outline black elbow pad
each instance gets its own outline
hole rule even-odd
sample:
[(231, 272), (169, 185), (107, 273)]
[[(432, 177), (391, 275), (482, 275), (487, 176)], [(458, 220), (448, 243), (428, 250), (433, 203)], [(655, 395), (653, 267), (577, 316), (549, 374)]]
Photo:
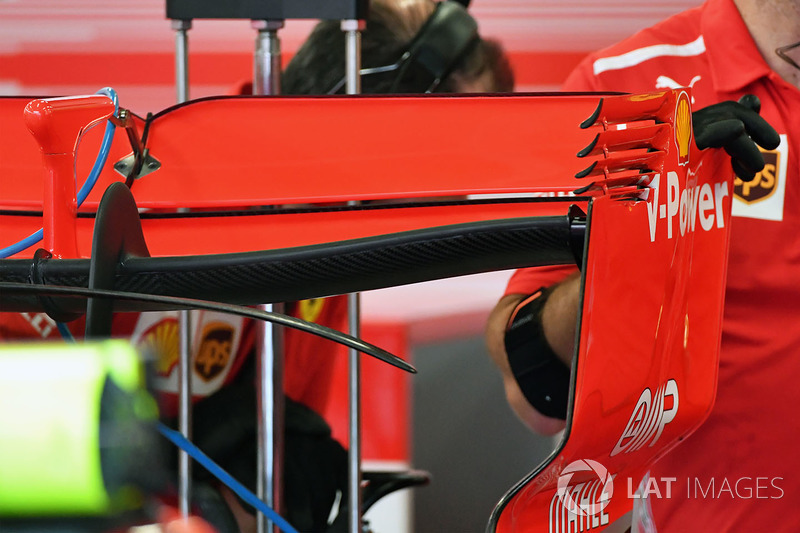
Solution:
[(570, 369), (556, 355), (546, 340), (541, 323), (541, 315), (543, 307), (550, 293), (550, 289), (542, 288), (523, 300), (515, 309), (509, 321), (504, 340), (509, 363), (513, 374), (526, 400), (540, 413), (553, 418), (566, 419), (570, 380)]

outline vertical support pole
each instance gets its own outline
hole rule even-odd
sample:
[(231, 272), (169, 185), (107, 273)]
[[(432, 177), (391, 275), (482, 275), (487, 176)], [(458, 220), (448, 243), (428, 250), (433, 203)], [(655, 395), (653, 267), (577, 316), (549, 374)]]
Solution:
[(256, 41), (254, 60), (253, 94), (258, 95), (275, 95), (280, 94), (281, 54), (280, 40), (277, 31), (284, 27), (284, 21), (272, 20), (252, 20), (251, 26), (258, 31)]
[[(186, 438), (191, 440), (192, 434), (192, 382), (191, 357), (192, 339), (191, 316), (190, 311), (182, 309), (179, 313), (179, 330), (180, 338), (179, 342), (178, 391), (178, 430)], [(191, 20), (171, 20), (171, 26), (176, 31), (175, 40), (175, 73), (177, 102), (181, 103), (189, 100), (188, 37), (188, 31), (192, 24)], [(178, 456), (178, 498), (179, 510), (182, 516), (189, 516), (191, 512), (192, 487), (191, 466), (191, 459), (185, 451), (179, 449)]]
[[(284, 425), (283, 370), (284, 353), (282, 329), (273, 324), (260, 321), (258, 325), (257, 362), (258, 385), (257, 396), (257, 494), (266, 504), (280, 513), (282, 489)], [(257, 533), (270, 533), (278, 528), (261, 513), (257, 513)], [(283, 312), (283, 304), (267, 304), (259, 307), (264, 311)]]
[[(361, 533), (362, 528), (361, 459), (361, 448), (360, 353), (351, 347), (348, 351), (348, 377), (349, 417), (348, 426), (349, 440), (348, 459), (349, 533)], [(354, 20), (343, 20), (340, 27), (345, 33), (345, 86), (347, 94), (353, 95), (361, 93), (361, 32), (365, 26), (364, 21)], [(350, 293), (348, 297), (348, 333), (355, 337), (360, 337), (360, 297), (358, 293)], [(348, 205), (353, 205), (357, 202), (349, 202)]]
[[(192, 334), (190, 310), (180, 310), (179, 315), (179, 356), (178, 379), (179, 407), (178, 420), (179, 432), (186, 438), (191, 440), (192, 432), (192, 417), (191, 354)], [(191, 467), (191, 459), (186, 451), (179, 449), (178, 454), (178, 488), (179, 510), (182, 516), (187, 517), (191, 514), (192, 484)]]
[[(259, 321), (257, 325), (258, 339), (256, 355), (258, 380), (257, 401), (257, 495), (270, 507), (281, 513), (284, 428), (283, 367), (284, 358), (283, 331), (272, 323)], [(280, 95), (281, 57), (280, 42), (277, 31), (285, 25), (281, 20), (252, 20), (252, 27), (257, 30), (254, 58), (253, 93), (257, 95)], [(257, 513), (257, 533), (270, 533), (278, 528), (261, 513)], [(284, 309), (283, 304), (267, 304), (259, 307), (263, 310), (281, 313)]]
[(189, 100), (189, 79), (188, 56), (188, 31), (192, 26), (192, 20), (171, 20), (171, 26), (176, 31), (175, 40), (175, 66), (176, 80), (177, 102), (181, 103)]
[(361, 90), (361, 32), (365, 27), (364, 21), (356, 20), (342, 20), (341, 29), (345, 32), (345, 62), (346, 94), (360, 94)]

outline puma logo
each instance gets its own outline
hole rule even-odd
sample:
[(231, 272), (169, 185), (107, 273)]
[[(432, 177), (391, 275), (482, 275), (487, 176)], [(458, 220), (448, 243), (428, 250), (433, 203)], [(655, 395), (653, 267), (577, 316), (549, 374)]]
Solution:
[[(695, 83), (701, 79), (701, 75), (697, 75), (692, 78), (688, 85), (684, 85), (677, 82), (668, 76), (661, 75), (657, 77), (655, 88), (658, 89), (675, 89), (683, 87), (687, 87), (692, 88)], [(691, 102), (693, 105), (696, 99), (692, 95)]]

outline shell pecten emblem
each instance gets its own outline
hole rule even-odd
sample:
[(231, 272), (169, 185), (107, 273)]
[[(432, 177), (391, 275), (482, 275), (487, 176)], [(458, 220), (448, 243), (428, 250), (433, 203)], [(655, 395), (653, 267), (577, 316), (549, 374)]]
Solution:
[(176, 365), (179, 358), (178, 341), (179, 327), (177, 318), (170, 317), (159, 321), (146, 330), (138, 344), (139, 349), (155, 356), (157, 373), (162, 376), (168, 376)]
[(679, 157), (679, 164), (684, 165), (688, 163), (689, 155), (689, 147), (692, 136), (692, 124), (691, 109), (689, 97), (686, 92), (681, 92), (677, 99), (676, 108), (674, 129), (675, 135), (675, 141), (678, 149)]
[(299, 303), (299, 317), (304, 320), (310, 322), (316, 322), (325, 304), (325, 298), (314, 298), (312, 299), (301, 300)]

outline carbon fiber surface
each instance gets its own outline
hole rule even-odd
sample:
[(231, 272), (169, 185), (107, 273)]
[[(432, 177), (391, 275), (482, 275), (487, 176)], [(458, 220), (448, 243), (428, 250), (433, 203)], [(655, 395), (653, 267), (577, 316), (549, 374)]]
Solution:
[[(534, 217), (461, 224), (306, 247), (233, 254), (180, 257), (131, 258), (120, 265), (114, 281), (116, 290), (201, 299), (240, 304), (254, 304), (287, 301), (381, 288), (489, 271), (550, 264), (566, 264), (575, 262), (570, 247), (570, 230), (567, 216), (559, 217)], [(45, 284), (87, 287), (89, 278), (89, 260), (41, 260), (37, 268)], [(29, 282), (34, 263), (30, 260), (0, 260), (0, 280), (10, 282)], [(0, 311), (39, 311), (42, 305), (34, 298), (17, 295), (12, 298), (0, 297)], [(117, 302), (114, 308), (119, 311), (144, 309), (127, 302)]]

